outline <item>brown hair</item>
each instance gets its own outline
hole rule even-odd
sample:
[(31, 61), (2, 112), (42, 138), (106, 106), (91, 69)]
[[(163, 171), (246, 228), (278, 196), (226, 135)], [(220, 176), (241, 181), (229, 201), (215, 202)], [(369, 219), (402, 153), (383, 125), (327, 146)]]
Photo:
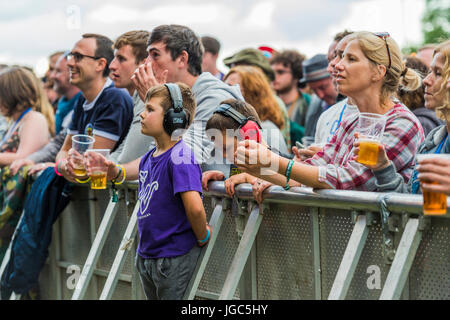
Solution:
[(302, 54), (295, 50), (283, 50), (282, 52), (278, 53), (271, 58), (270, 63), (271, 65), (276, 64), (281, 64), (285, 67), (289, 68), (291, 70), (293, 78), (300, 80), (303, 76), (302, 64), (306, 57), (306, 56)]
[[(425, 103), (424, 94), (424, 85), (422, 84), (419, 88), (413, 91), (409, 90), (405, 90), (400, 87), (397, 94), (400, 101), (411, 110), (413, 110), (424, 107)], [(421, 77), (423, 80), (428, 73), (429, 69), (425, 63), (424, 63), (418, 58), (409, 55), (406, 59), (405, 66), (408, 68), (414, 69)]]
[(125, 45), (130, 45), (132, 48), (132, 52), (135, 57), (135, 63), (137, 64), (142, 61), (146, 59), (148, 55), (147, 48), (147, 43), (150, 36), (150, 32), (142, 30), (137, 31), (130, 31), (123, 34), (119, 36), (116, 40), (114, 44), (114, 49), (119, 49)]
[[(227, 129), (237, 130), (239, 128), (239, 124), (231, 118), (219, 113), (214, 113), (207, 122), (205, 129), (207, 131), (210, 129), (214, 129), (219, 130), (222, 132), (226, 132)], [(244, 116), (260, 124), (260, 119), (254, 107), (242, 100), (228, 99), (229, 100), (222, 101), (221, 104), (227, 104), (240, 113)]]
[(53, 108), (50, 103), (45, 93), (41, 81), (30, 71), (21, 67), (12, 67), (2, 70), (0, 73), (0, 102), (7, 111), (6, 117), (10, 117), (16, 112), (22, 112), (30, 107), (35, 111), (40, 112), (44, 115), (47, 121), (52, 136), (55, 132), (55, 125)]
[(252, 66), (239, 65), (231, 69), (225, 77), (224, 81), (233, 73), (239, 74), (241, 78), (241, 88), (242, 88), (245, 101), (255, 108), (259, 117), (262, 121), (269, 120), (273, 122), (278, 128), (282, 129), (285, 125), (283, 115), (279, 105), (275, 98), (275, 96), (264, 73), (259, 68)]
[(107, 77), (108, 76), (110, 71), (109, 66), (114, 57), (113, 48), (113, 43), (108, 37), (98, 34), (96, 34), (92, 33), (82, 34), (82, 38), (86, 39), (93, 38), (96, 40), (96, 44), (95, 57), (100, 58), (104, 58), (106, 61), (105, 69), (103, 71), (103, 77)]
[[(183, 104), (183, 108), (188, 118), (188, 127), (192, 122), (195, 114), (196, 104), (195, 98), (190, 87), (183, 83), (178, 82), (176, 83), (179, 87), (181, 92)], [(159, 86), (152, 87), (147, 91), (145, 99), (146, 105), (151, 98), (162, 98), (161, 105), (164, 112), (170, 109), (173, 105), (169, 90), (165, 85), (157, 85)]]

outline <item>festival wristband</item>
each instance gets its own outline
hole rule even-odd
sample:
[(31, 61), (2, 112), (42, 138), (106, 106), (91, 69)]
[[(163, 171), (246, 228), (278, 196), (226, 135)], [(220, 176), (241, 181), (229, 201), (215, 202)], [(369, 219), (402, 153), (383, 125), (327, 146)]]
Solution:
[(285, 174), (287, 179), (286, 182), (286, 186), (284, 188), (285, 190), (289, 190), (290, 188), (289, 183), (291, 172), (294, 162), (293, 158), (292, 160), (290, 160), (287, 167), (286, 172)]
[(89, 177), (85, 180), (80, 180), (76, 178), (75, 177), (75, 181), (77, 181), (77, 182), (82, 184), (85, 183), (89, 182), (91, 179), (91, 177)]
[(65, 160), (67, 159), (59, 159), (55, 164), (54, 170), (57, 175), (59, 176), (63, 176), (60, 172), (59, 174), (58, 168), (58, 164), (59, 166), (60, 161)]
[[(122, 184), (125, 181), (126, 177), (126, 172), (125, 168), (121, 165), (120, 164), (116, 164), (117, 167), (119, 167), (119, 174), (116, 178), (112, 180), (110, 180), (114, 183), (118, 185)], [(121, 181), (117, 182), (115, 180), (119, 177), (121, 172), (123, 172), (123, 176)]]
[(210, 229), (208, 225), (207, 226), (207, 233), (206, 237), (202, 240), (198, 240), (196, 241), (200, 244), (202, 244), (209, 240), (210, 234)]
[(120, 177), (120, 176), (122, 172), (122, 168), (124, 168), (120, 165), (116, 164), (115, 166), (119, 168), (118, 174), (112, 179), (110, 180), (114, 182)]

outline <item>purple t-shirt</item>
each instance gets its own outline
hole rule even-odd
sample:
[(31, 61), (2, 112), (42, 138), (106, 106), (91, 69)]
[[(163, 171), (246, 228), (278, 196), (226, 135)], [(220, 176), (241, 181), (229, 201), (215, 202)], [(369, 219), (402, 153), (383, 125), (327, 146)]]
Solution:
[(181, 139), (170, 149), (158, 156), (151, 157), (157, 148), (154, 148), (144, 155), (139, 166), (139, 195), (140, 207), (138, 213), (138, 227), (139, 237), (138, 254), (145, 259), (178, 256), (188, 253), (196, 245), (197, 240), (188, 220), (180, 194), (187, 191), (198, 191), (201, 195), (202, 191), (201, 181), (202, 173), (200, 166), (194, 162), (194, 153)]

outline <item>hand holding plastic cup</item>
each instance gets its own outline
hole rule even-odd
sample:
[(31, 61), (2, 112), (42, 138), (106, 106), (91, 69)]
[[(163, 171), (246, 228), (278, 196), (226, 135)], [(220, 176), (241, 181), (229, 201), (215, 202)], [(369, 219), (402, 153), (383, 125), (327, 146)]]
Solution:
[(86, 171), (84, 163), (84, 159), (83, 154), (89, 149), (93, 147), (95, 140), (93, 137), (86, 135), (73, 135), (72, 138), (72, 149), (69, 153), (69, 160), (72, 161), (74, 168), (74, 172), (75, 176), (81, 177), (86, 176)]
[[(423, 193), (423, 211), (424, 215), (445, 215), (447, 211), (447, 195), (444, 193), (427, 191), (422, 189)], [(450, 154), (417, 154), (416, 158), (419, 164), (423, 160), (431, 158), (439, 158), (450, 159)], [(438, 184), (436, 181), (429, 181), (429, 183)]]
[(386, 123), (386, 118), (384, 115), (369, 113), (360, 113), (356, 130), (359, 134), (360, 149), (357, 160), (359, 162), (366, 165), (374, 166), (377, 164), (379, 147), (380, 147), (381, 139), (383, 135)]
[(107, 161), (110, 153), (110, 149), (90, 149), (85, 152), (89, 157), (89, 175), (91, 178), (91, 189), (106, 189), (107, 181), (107, 174), (108, 168)]

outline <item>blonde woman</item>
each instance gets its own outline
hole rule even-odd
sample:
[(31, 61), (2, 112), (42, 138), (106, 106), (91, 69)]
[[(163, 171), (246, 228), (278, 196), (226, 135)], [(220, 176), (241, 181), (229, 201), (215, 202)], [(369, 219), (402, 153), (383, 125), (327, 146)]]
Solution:
[[(405, 68), (400, 49), (394, 40), (387, 34), (376, 34), (368, 32), (358, 32), (349, 36), (349, 41), (344, 51), (342, 59), (336, 66), (337, 71), (336, 80), (339, 92), (351, 98), (358, 107), (359, 111), (384, 115), (387, 119), (384, 134), (381, 141), (386, 147), (386, 152), (392, 160), (396, 170), (406, 181), (410, 179), (413, 169), (415, 155), (420, 144), (424, 139), (422, 127), (417, 119), (408, 108), (392, 98), (400, 85), (408, 90), (416, 90), (421, 84), (420, 77), (415, 71)], [(376, 189), (375, 178), (372, 170), (355, 161), (353, 153), (356, 129), (359, 115), (356, 114), (345, 119), (330, 142), (312, 158), (301, 162), (294, 162), (273, 153), (263, 146), (252, 141), (241, 142), (236, 153), (237, 161), (241, 163), (240, 167), (250, 173), (273, 183), (281, 185), (288, 189), (293, 186), (305, 185), (316, 188), (325, 188), (372, 191)], [(261, 176), (262, 166), (272, 168), (274, 174)], [(268, 185), (260, 183), (259, 195)]]

